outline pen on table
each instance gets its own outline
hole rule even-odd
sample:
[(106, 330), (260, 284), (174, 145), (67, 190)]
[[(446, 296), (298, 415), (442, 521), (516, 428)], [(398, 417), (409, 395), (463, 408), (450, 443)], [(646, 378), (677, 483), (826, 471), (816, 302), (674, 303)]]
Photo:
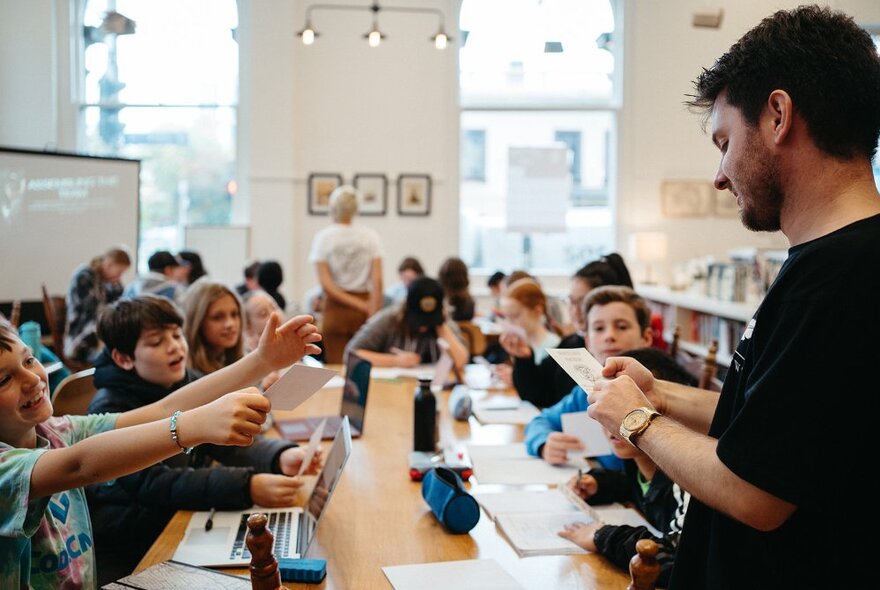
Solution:
[(211, 508), (207, 519), (205, 523), (204, 529), (206, 532), (211, 530), (213, 526), (213, 519), (216, 512), (216, 508)]

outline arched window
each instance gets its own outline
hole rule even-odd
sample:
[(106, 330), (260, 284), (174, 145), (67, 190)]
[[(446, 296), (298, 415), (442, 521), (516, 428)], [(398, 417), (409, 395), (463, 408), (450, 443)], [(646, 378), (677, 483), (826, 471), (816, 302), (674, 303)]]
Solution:
[(229, 223), (235, 187), (235, 137), (238, 82), (238, 48), (234, 37), (237, 26), (236, 0), (82, 0), (80, 15), (83, 33), (79, 79), (80, 146), (89, 153), (141, 159), (140, 230), (139, 259), (144, 262), (154, 250), (182, 248), (184, 225)]
[[(463, 0), (460, 18), (462, 34), (460, 56), (461, 126), (461, 256), (476, 270), (527, 268), (539, 273), (567, 274), (613, 247), (614, 231), (612, 214), (616, 141), (616, 123), (620, 92), (620, 47), (622, 39), (617, 0)], [(537, 164), (547, 153), (551, 153), (562, 166)], [(560, 168), (570, 181), (559, 179)], [(559, 198), (544, 199), (551, 192)]]

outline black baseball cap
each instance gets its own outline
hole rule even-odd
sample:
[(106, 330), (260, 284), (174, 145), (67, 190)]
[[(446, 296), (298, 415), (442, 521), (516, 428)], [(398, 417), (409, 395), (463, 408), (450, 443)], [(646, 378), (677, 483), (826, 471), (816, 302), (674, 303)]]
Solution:
[(420, 277), (412, 282), (408, 290), (406, 305), (406, 320), (412, 327), (436, 327), (443, 323), (443, 299), (444, 295), (442, 287), (437, 280), (427, 277)]

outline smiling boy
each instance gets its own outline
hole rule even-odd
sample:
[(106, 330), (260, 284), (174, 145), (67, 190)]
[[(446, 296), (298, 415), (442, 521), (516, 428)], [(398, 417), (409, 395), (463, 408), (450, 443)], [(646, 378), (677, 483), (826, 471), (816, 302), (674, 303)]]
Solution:
[[(280, 439), (256, 438), (250, 447), (238, 448), (205, 445), (109, 483), (90, 486), (87, 490), (94, 528), (100, 581), (114, 579), (131, 571), (178, 509), (243, 509), (255, 503), (268, 507), (290, 505), (303, 481), (299, 478), (286, 476), (298, 472), (303, 455), (296, 445)], [(183, 334), (183, 320), (175, 305), (165, 298), (152, 295), (144, 295), (128, 300), (120, 300), (109, 306), (99, 318), (98, 333), (106, 348), (96, 365), (95, 384), (99, 389), (88, 410), (91, 414), (127, 411), (153, 403), (197, 378), (198, 374), (186, 368), (188, 346)], [(210, 467), (215, 460), (224, 465)]]

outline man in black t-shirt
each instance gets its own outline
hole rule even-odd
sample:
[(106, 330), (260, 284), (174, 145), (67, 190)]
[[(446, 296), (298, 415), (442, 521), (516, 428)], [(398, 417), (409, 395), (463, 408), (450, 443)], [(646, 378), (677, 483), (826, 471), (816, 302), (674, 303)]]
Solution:
[(615, 379), (598, 385), (590, 395), (589, 414), (645, 451), (667, 475), (692, 494), (670, 588), (832, 588), (871, 584), (867, 543), (856, 542), (856, 528), (865, 528), (875, 504), (864, 484), (875, 458), (874, 418), (880, 346), (875, 320), (880, 287), (880, 202), (870, 166), (880, 131), (880, 59), (869, 35), (845, 15), (813, 6), (775, 13), (749, 32), (696, 81), (696, 95), (689, 104), (708, 113), (714, 143), (722, 152), (715, 187), (730, 190), (738, 201), (744, 226), (756, 231), (783, 231), (790, 243), (789, 257), (742, 337), (720, 396), (654, 379), (646, 369), (631, 359), (608, 359), (604, 374)]

